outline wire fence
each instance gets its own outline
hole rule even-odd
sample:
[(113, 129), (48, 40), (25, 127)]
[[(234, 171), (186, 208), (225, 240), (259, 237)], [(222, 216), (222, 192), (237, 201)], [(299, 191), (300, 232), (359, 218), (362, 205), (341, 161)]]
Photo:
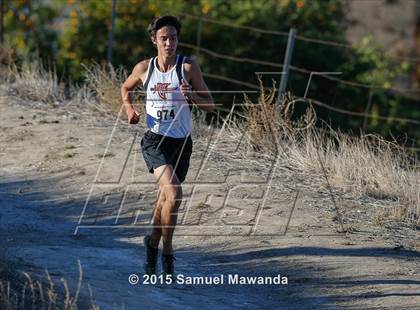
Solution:
[[(268, 34), (288, 37), (288, 32), (281, 31), (269, 30), (257, 27), (241, 25), (235, 24), (230, 22), (220, 21), (206, 17), (193, 15), (186, 13), (181, 13), (178, 15), (188, 18), (203, 21), (209, 23), (217, 24), (232, 28), (248, 30), (257, 33)], [(312, 43), (351, 49), (357, 48), (360, 45), (354, 45), (344, 42), (340, 42), (309, 37), (301, 35), (296, 35), (296, 39), (299, 40)], [(420, 63), (420, 57), (410, 57), (392, 56), (392, 58), (399, 60), (416, 63)]]
[(372, 118), (380, 120), (384, 120), (388, 122), (399, 122), (415, 124), (420, 125), (420, 121), (418, 120), (403, 118), (388, 116), (375, 115), (364, 112), (359, 112), (346, 110), (341, 108), (335, 107), (320, 101), (313, 99), (309, 99), (309, 102), (327, 109), (333, 111), (343, 114), (353, 116), (357, 116), (365, 118)]
[[(389, 123), (396, 122), (401, 122), (405, 123), (420, 124), (419, 120), (412, 119), (387, 116), (375, 115), (372, 114), (346, 110), (332, 106), (324, 102), (317, 100), (311, 98), (310, 100), (317, 105), (338, 113), (351, 116), (358, 116), (366, 118), (384, 120)], [(244, 86), (253, 89), (260, 90), (261, 87), (254, 84), (235, 79), (220, 75), (208, 73), (203, 72), (203, 75), (210, 78), (228, 82), (238, 85)], [(332, 77), (333, 76), (319, 74), (319, 76), (325, 77), (334, 81), (343, 82), (340, 79)], [(373, 87), (365, 87), (373, 91), (376, 89)], [(310, 73), (310, 71), (306, 71), (305, 73)], [(350, 84), (346, 85), (355, 86)], [(366, 106), (369, 107), (370, 103)], [(273, 72), (276, 73), (281, 73), (279, 72)]]
[[(242, 29), (259, 33), (268, 34), (286, 37), (290, 34), (288, 32), (269, 30), (256, 27), (240, 25), (234, 24), (235, 23), (224, 22), (205, 17), (184, 13), (179, 14), (185, 17), (194, 19), (199, 21), (200, 25), (198, 35), (200, 38), (196, 42), (201, 42), (201, 23), (202, 21), (210, 23), (217, 24), (232, 28)], [(264, 65), (282, 69), (282, 64), (256, 59), (237, 57), (230, 55), (218, 53), (209, 49), (200, 47), (201, 44), (195, 45), (182, 42), (179, 46), (195, 49), (217, 58), (241, 62)], [(328, 79), (336, 81), (340, 83), (352, 86), (370, 89), (376, 89), (391, 90), (396, 92), (413, 93), (420, 93), (420, 89), (414, 88), (386, 87), (378, 85), (371, 85), (364, 83), (340, 79), (339, 78), (324, 74), (319, 74), (319, 75)], [(337, 47), (350, 48), (355, 48), (358, 46), (340, 42), (307, 37), (302, 35), (296, 35), (295, 38), (302, 41), (325, 45)], [(293, 71), (311, 74), (314, 70), (299, 67), (291, 65), (290, 68)], [(396, 57), (400, 60), (411, 62), (420, 62), (420, 58), (406, 57)]]
[(278, 68), (282, 68), (283, 66), (282, 64), (266, 61), (255, 59), (239, 57), (218, 53), (214, 51), (205, 48), (199, 47), (196, 45), (186, 43), (182, 42), (178, 42), (179, 46), (180, 46), (188, 48), (195, 49), (199, 48), (200, 52), (203, 52), (207, 54), (216, 58), (224, 59), (243, 63), (249, 63), (262, 65), (275, 67)]
[[(195, 50), (199, 50), (204, 53), (213, 57), (243, 63), (257, 64), (261, 65), (270, 66), (276, 68), (283, 68), (282, 64), (261, 60), (249, 58), (238, 57), (230, 55), (224, 54), (219, 53), (206, 48), (201, 47), (197, 45), (181, 42), (179, 42), (179, 46), (189, 48)], [(316, 75), (347, 85), (357, 87), (369, 89), (378, 89), (389, 90), (397, 92), (410, 93), (420, 93), (420, 89), (416, 89), (393, 87), (387, 87), (376, 85), (365, 84), (363, 83), (340, 79), (336, 77), (326, 74), (320, 73)], [(317, 71), (290, 65), (290, 69), (293, 71), (310, 74)], [(243, 82), (244, 81), (235, 80), (239, 82)]]
[[(369, 91), (369, 98), (364, 112), (347, 110), (312, 98), (307, 98), (311, 103), (322, 108), (344, 115), (363, 118), (363, 130), (366, 130), (367, 119), (372, 119), (386, 121), (388, 124), (393, 123), (420, 125), (420, 120), (401, 117), (380, 115), (369, 113), (372, 103), (372, 94), (376, 91), (391, 91), (397, 93), (411, 93), (416, 94), (420, 93), (420, 89), (395, 87), (386, 87), (379, 85), (375, 85), (342, 79), (331, 74), (317, 72), (317, 76), (333, 81), (346, 86), (365, 89)], [(283, 64), (264, 60), (237, 56), (221, 53), (215, 51), (201, 46), (201, 36), (202, 22), (212, 23), (232, 28), (239, 29), (265, 34), (287, 37), (290, 33), (280, 31), (268, 30), (250, 26), (239, 25), (227, 22), (219, 21), (205, 17), (182, 13), (181, 16), (198, 20), (200, 24), (197, 34), (197, 44), (193, 44), (180, 41), (179, 46), (190, 49), (195, 50), (197, 54), (200, 53), (213, 58), (226, 60), (244, 64), (244, 63), (265, 66), (280, 69), (284, 68)], [(245, 81), (222, 75), (207, 72), (203, 74), (205, 77), (231, 83), (237, 85), (244, 86), (250, 89), (260, 90), (260, 86)], [(300, 35), (296, 35), (296, 40), (299, 40), (316, 44), (320, 44), (342, 48), (354, 48), (358, 47), (347, 43), (331, 41), (307, 37)], [(312, 74), (315, 70), (290, 65), (290, 70), (305, 74)], [(420, 62), (420, 58), (409, 58), (399, 57), (400, 60), (415, 62)], [(280, 74), (285, 72), (255, 72), (262, 73)], [(412, 147), (406, 147), (407, 149), (417, 151), (418, 148)], [(237, 116), (243, 117), (242, 114)]]

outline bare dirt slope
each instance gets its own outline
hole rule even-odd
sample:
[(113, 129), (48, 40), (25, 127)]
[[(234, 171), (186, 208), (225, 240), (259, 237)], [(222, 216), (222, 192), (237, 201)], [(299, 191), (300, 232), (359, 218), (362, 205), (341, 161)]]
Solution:
[[(143, 133), (142, 127), (131, 127), (83, 107), (13, 102), (4, 95), (0, 100), (0, 206), (0, 231), (2, 243), (2, 259), (12, 262), (15, 270), (28, 272), (35, 278), (42, 278), (46, 268), (58, 283), (61, 277), (67, 279), (73, 292), (77, 284), (79, 259), (83, 269), (82, 298), (88, 298), (87, 283), (91, 284), (96, 301), (102, 309), (134, 309), (153, 304), (158, 307), (185, 308), (289, 308), (294, 309), (329, 308), (399, 308), (420, 309), (420, 231), (379, 219), (376, 215), (393, 203), (366, 198), (357, 200), (349, 196), (335, 194), (338, 213), (321, 176), (308, 176), (292, 170), (284, 163), (255, 154), (245, 160), (227, 134), (218, 144), (208, 143), (218, 135), (195, 137), (191, 171), (184, 186), (185, 202), (181, 207), (175, 239), (177, 273), (189, 276), (208, 276), (225, 275), (224, 285), (131, 285), (128, 281), (129, 274), (141, 275), (144, 252), (142, 238), (149, 231), (147, 225), (156, 193), (152, 176), (147, 173), (134, 135)], [(288, 285), (230, 285), (226, 283), (228, 274), (263, 276), (288, 276)]]

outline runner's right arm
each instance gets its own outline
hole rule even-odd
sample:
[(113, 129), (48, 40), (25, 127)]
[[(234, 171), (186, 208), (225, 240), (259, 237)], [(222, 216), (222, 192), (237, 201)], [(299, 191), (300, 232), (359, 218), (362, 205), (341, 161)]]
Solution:
[(144, 81), (144, 76), (147, 70), (149, 60), (144, 60), (146, 61), (139, 62), (134, 68), (130, 75), (123, 84), (121, 88), (121, 93), (123, 101), (124, 106), (128, 117), (128, 121), (130, 124), (134, 124), (138, 123), (139, 119), (139, 114), (133, 107), (131, 98), (130, 93), (139, 83)]

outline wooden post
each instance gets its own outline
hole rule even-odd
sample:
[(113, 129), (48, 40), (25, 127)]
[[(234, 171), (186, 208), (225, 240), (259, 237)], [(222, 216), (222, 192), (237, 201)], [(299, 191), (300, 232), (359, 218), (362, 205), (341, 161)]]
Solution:
[(196, 53), (196, 58), (198, 59), (200, 52), (201, 39), (202, 23), (202, 17), (200, 16), (197, 29), (197, 33), (196, 46), (197, 46)]
[(0, 42), (2, 45), (4, 41), (3, 36), (4, 38), (4, 26), (3, 22), (4, 18), (3, 19), (4, 9), (4, 0), (0, 0)]
[(363, 133), (367, 132), (366, 131), (367, 124), (368, 120), (368, 115), (371, 108), (373, 92), (372, 93), (372, 88), (373, 87), (369, 88), (369, 96), (367, 105), (365, 109), (365, 112), (363, 126)]
[(111, 24), (111, 28), (109, 34), (108, 46), (107, 57), (108, 64), (112, 64), (112, 58), (113, 46), (114, 34), (115, 16), (115, 12), (116, 0), (112, 0), (112, 5)]
[(278, 93), (277, 102), (278, 103), (280, 103), (281, 98), (284, 93), (286, 90), (288, 79), (289, 71), (289, 67), (291, 62), (294, 46), (295, 37), (296, 33), (296, 29), (292, 27), (289, 31), (289, 34), (286, 51), (283, 64), (283, 73), (282, 75)]

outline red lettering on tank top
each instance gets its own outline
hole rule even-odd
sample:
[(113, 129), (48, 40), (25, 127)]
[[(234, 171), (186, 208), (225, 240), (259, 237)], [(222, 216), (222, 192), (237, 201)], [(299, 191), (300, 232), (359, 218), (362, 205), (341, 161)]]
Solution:
[(169, 85), (172, 83), (158, 83), (153, 87), (151, 89), (153, 92), (153, 94), (158, 93), (159, 97), (164, 100), (168, 99), (167, 98), (166, 95), (168, 92), (172, 92), (176, 90), (178, 88), (176, 87), (171, 87), (170, 89)]

